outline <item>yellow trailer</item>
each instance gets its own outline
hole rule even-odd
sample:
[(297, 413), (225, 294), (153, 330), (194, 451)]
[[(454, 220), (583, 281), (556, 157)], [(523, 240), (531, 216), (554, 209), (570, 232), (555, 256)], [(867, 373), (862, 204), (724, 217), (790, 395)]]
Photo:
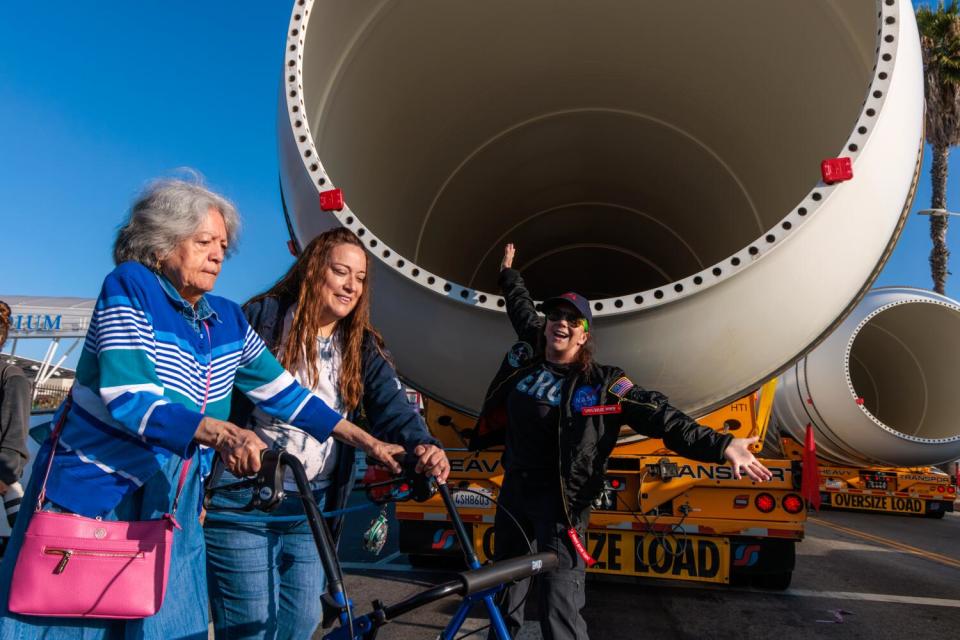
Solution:
[[(789, 585), (795, 561), (795, 544), (803, 538), (806, 506), (800, 494), (800, 461), (787, 459), (762, 459), (774, 476), (770, 482), (759, 484), (747, 478), (736, 480), (729, 466), (697, 462), (670, 453), (660, 440), (625, 435), (608, 462), (605, 488), (595, 501), (587, 534), (587, 549), (596, 562), (591, 573), (718, 583), (751, 583), (762, 587), (784, 589)], [(449, 481), (453, 496), (483, 558), (489, 557), (493, 548), (495, 502), (503, 477), (500, 449), (476, 453), (466, 450), (467, 435), (474, 419), (429, 400), (424, 401), (425, 418), (433, 434), (444, 442), (453, 467)], [(441, 503), (398, 503), (400, 549), (415, 562), (438, 556), (459, 557), (460, 552)], [(771, 408), (774, 384), (770, 382), (761, 389), (700, 419), (701, 424), (742, 437), (759, 436), (762, 443)]]

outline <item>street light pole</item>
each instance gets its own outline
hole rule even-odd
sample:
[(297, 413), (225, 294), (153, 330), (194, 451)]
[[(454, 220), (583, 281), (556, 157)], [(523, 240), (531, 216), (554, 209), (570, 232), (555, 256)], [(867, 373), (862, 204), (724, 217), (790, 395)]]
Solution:
[(951, 212), (944, 209), (923, 209), (916, 212), (916, 215), (933, 216), (960, 216), (960, 212)]

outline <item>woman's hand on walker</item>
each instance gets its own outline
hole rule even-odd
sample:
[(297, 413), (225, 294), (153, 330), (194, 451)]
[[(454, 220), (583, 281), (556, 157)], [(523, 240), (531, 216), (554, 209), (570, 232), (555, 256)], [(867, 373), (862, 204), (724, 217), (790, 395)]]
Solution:
[(400, 465), (397, 460), (403, 458), (405, 454), (405, 449), (401, 446), (396, 444), (386, 443), (372, 438), (373, 441), (365, 450), (366, 455), (371, 458), (390, 469), (395, 474), (399, 474), (402, 470)]
[(401, 467), (396, 458), (402, 458), (405, 453), (404, 449), (399, 445), (387, 443), (379, 440), (346, 419), (342, 419), (335, 426), (331, 435), (338, 440), (363, 451), (368, 456), (388, 468), (392, 473), (397, 474), (401, 473)]
[(420, 444), (415, 447), (414, 453), (418, 458), (416, 469), (417, 473), (422, 473), (435, 476), (439, 483), (444, 483), (449, 475), (450, 469), (450, 464), (444, 451), (440, 448), (431, 444)]
[(215, 449), (223, 459), (228, 469), (236, 476), (240, 477), (253, 475), (259, 471), (261, 451), (268, 447), (253, 431), (241, 428), (229, 422), (207, 417), (203, 417), (194, 436), (194, 440)]

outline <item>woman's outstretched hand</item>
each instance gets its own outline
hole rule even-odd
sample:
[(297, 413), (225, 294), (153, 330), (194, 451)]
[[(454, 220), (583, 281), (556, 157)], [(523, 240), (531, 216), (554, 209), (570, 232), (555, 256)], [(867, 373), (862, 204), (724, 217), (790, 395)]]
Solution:
[(724, 456), (731, 465), (736, 479), (741, 479), (743, 473), (753, 480), (759, 482), (770, 480), (773, 476), (769, 469), (759, 462), (749, 447), (757, 442), (758, 438), (756, 436), (749, 438), (733, 438), (724, 451)]
[(514, 258), (515, 254), (515, 247), (513, 243), (509, 243), (505, 245), (504, 252), (500, 267), (501, 270), (505, 269), (512, 268)]

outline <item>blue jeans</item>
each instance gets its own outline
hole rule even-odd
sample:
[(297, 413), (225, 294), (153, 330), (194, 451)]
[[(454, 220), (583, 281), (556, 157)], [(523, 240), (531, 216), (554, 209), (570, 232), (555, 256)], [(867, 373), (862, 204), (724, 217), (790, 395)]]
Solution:
[[(289, 496), (273, 513), (223, 514), (209, 512), (204, 530), (207, 546), (208, 588), (213, 622), (217, 640), (308, 640), (319, 624), (322, 614), (320, 599), (325, 589), (326, 581), (313, 538), (299, 499)], [(218, 492), (214, 498), (213, 506), (243, 506), (249, 502), (250, 488), (239, 491)], [(324, 504), (322, 492), (316, 492), (318, 506), (321, 510)]]

